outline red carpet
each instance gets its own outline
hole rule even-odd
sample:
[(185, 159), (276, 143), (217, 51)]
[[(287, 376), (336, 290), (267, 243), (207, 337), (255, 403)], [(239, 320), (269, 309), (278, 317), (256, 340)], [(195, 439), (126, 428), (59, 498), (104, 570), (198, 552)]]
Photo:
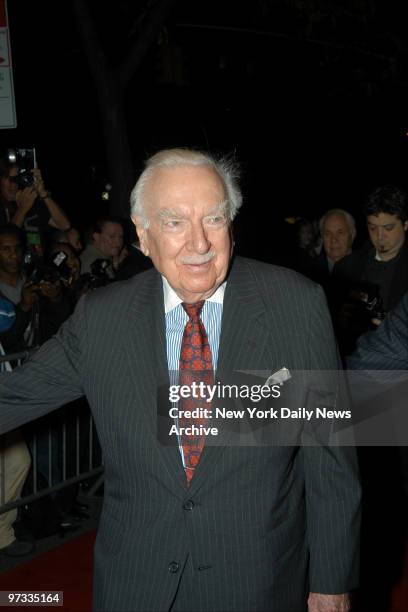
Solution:
[(408, 612), (408, 541), (406, 547), (405, 559), (405, 563), (404, 568), (402, 574), (402, 578), (394, 588), (392, 594), (391, 607), (390, 612)]
[[(33, 591), (64, 591), (64, 603), (63, 607), (42, 608), (52, 610), (61, 610), (72, 612), (89, 612), (92, 608), (92, 585), (93, 547), (95, 539), (95, 530), (66, 543), (60, 547), (42, 554), (10, 571), (0, 574), (0, 590)], [(3, 607), (0, 610), (14, 610), (17, 608)]]

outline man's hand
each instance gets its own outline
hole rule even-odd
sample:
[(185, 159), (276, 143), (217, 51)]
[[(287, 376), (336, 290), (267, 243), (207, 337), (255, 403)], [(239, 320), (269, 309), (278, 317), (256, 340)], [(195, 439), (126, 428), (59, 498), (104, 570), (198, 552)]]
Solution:
[(308, 600), (308, 612), (348, 612), (351, 608), (350, 597), (348, 593), (340, 594), (324, 594), (314, 593), (310, 592)]
[(117, 270), (122, 262), (128, 257), (129, 253), (128, 249), (124, 246), (118, 256), (113, 256), (112, 261), (112, 263), (114, 270)]
[(66, 231), (67, 239), (69, 243), (75, 250), (75, 251), (79, 251), (82, 250), (82, 245), (80, 236), (79, 232), (76, 228), (72, 227), (70, 229)]
[(29, 283), (23, 286), (21, 296), (20, 307), (23, 311), (28, 312), (38, 300), (38, 294), (39, 286), (33, 283)]
[(41, 172), (39, 168), (33, 168), (32, 172), (34, 179), (34, 187), (36, 191), (40, 198), (47, 197), (48, 193), (45, 187)]
[(30, 186), (18, 191), (16, 195), (16, 201), (19, 210), (25, 214), (31, 209), (35, 201), (38, 196), (38, 194), (34, 186)]

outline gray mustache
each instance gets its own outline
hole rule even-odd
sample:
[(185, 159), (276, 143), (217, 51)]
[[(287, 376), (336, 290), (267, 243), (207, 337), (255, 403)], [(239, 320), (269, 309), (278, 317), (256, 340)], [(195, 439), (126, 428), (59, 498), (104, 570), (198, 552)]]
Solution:
[(213, 259), (215, 257), (215, 253), (211, 251), (210, 252), (203, 256), (198, 258), (197, 256), (191, 257), (183, 257), (181, 261), (185, 264), (198, 265), (206, 263)]

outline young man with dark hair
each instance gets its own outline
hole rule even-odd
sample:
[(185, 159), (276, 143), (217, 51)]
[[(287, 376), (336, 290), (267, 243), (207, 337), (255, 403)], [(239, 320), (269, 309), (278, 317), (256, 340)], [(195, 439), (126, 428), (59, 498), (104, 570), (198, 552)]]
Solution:
[(370, 241), (360, 249), (350, 254), (335, 265), (335, 274), (356, 288), (361, 289), (362, 293), (375, 293), (382, 304), (382, 308), (386, 311), (393, 309), (404, 294), (408, 289), (408, 245), (406, 239), (406, 232), (408, 227), (407, 214), (407, 195), (400, 189), (390, 186), (378, 187), (370, 194), (364, 207)]

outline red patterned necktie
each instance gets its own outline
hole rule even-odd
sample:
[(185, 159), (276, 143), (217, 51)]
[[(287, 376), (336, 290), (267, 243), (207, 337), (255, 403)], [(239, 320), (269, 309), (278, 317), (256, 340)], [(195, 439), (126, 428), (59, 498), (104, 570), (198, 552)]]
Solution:
[[(203, 383), (207, 385), (214, 385), (214, 380), (211, 347), (210, 347), (206, 331), (200, 317), (201, 311), (205, 300), (192, 304), (181, 303), (189, 318), (184, 330), (181, 347), (179, 370), (179, 385), (191, 385), (192, 382)], [(187, 435), (183, 433), (180, 437), (183, 450), (185, 471), (188, 485), (193, 477), (194, 471), (198, 464), (205, 442), (205, 435)], [(199, 393), (200, 397), (180, 398), (179, 403), (179, 411), (193, 410), (200, 408), (211, 409), (211, 403), (206, 401), (205, 394)], [(186, 418), (182, 416), (179, 420), (179, 427), (194, 427), (198, 428), (207, 424), (207, 418)]]

